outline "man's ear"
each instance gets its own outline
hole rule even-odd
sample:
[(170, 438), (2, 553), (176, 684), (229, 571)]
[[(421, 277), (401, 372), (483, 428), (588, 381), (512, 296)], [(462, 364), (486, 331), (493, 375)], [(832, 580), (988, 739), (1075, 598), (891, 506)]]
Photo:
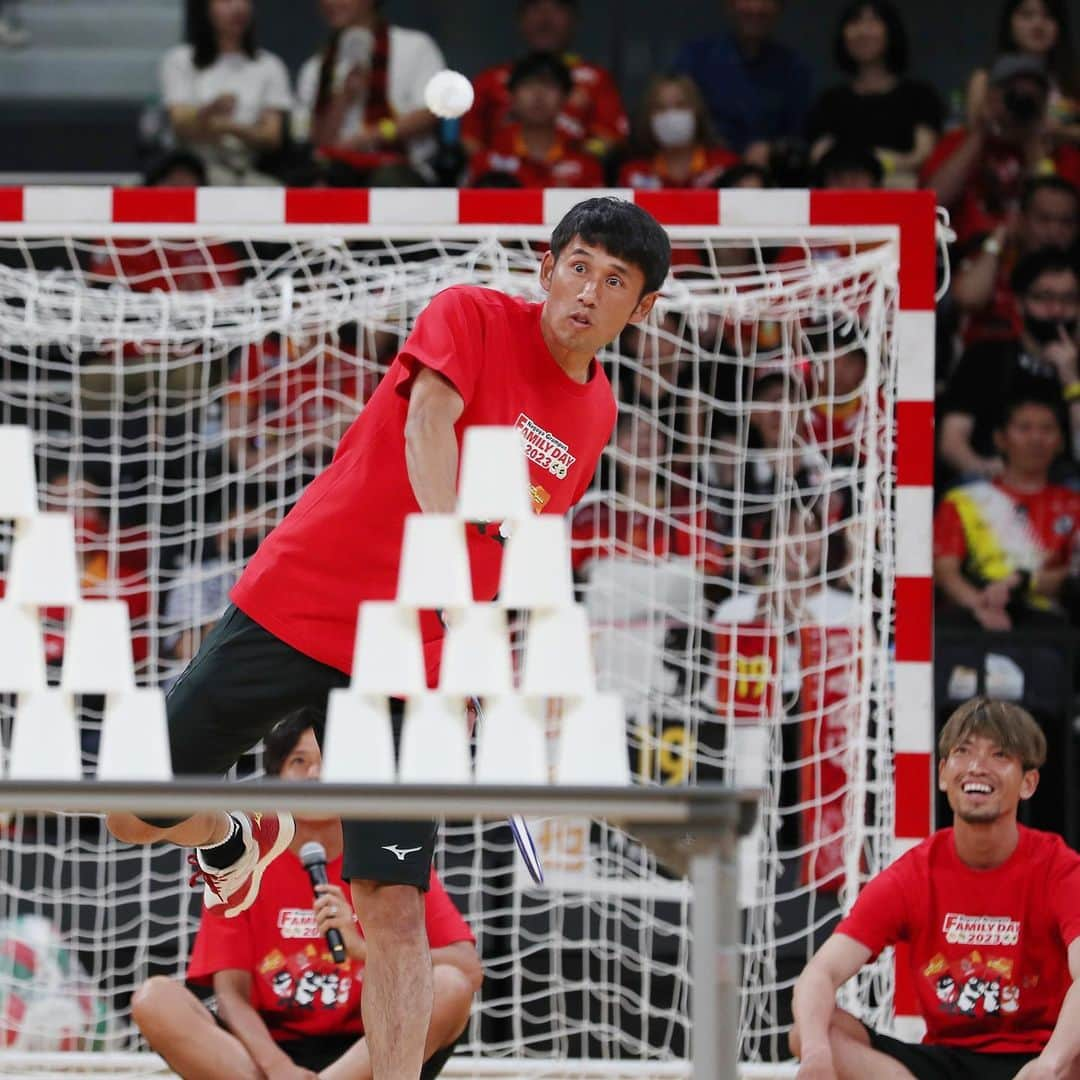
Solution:
[(550, 249), (544, 253), (540, 266), (539, 275), (540, 283), (545, 292), (550, 292), (554, 269), (556, 260)]
[(938, 790), (946, 793), (947, 787), (944, 776), (945, 763), (946, 763), (944, 758), (938, 762)]
[(628, 321), (629, 324), (639, 324), (647, 319), (659, 295), (659, 292), (652, 292), (642, 297)]
[(1019, 797), (1023, 801), (1029, 800), (1034, 794), (1037, 788), (1040, 776), (1038, 769), (1025, 770), (1022, 780), (1019, 793)]

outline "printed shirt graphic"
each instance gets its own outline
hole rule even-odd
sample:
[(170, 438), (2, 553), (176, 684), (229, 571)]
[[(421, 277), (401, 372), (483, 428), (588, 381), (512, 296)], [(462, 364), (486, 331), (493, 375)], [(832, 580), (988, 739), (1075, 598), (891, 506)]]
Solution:
[[(437, 295), (419, 317), (399, 356), (339, 445), (332, 464), (310, 484), (294, 508), (262, 544), (231, 595), (236, 605), (264, 628), (308, 656), (348, 673), (351, 669), (357, 611), (361, 600), (390, 600), (395, 596), (405, 516), (419, 511), (406, 468), (404, 429), (412, 380), (423, 366), (437, 371), (452, 383), (466, 404), (456, 428), (459, 446), (466, 428), (478, 425), (516, 425), (524, 415), (551, 447), (550, 462), (528, 461), (533, 507), (546, 513), (565, 514), (584, 494), (615, 423), (616, 405), (608, 379), (594, 359), (589, 381), (581, 385), (565, 374), (548, 351), (540, 330), (541, 305), (483, 288), (457, 285)], [(475, 599), (489, 602), (497, 592), (503, 546), (472, 528), (468, 535)], [(423, 613), (422, 626), (431, 673), (442, 629), (434, 613)]]
[[(215, 972), (238, 969), (252, 973), (252, 1003), (276, 1040), (323, 1035), (361, 1034), (363, 1030), (360, 1008), (363, 965), (356, 965), (350, 957), (342, 966), (334, 963), (324, 939), (318, 932), (312, 907), (314, 894), (308, 875), (295, 853), (287, 851), (267, 867), (257, 901), (233, 920), (204, 912), (186, 976), (192, 984), (210, 985)], [(432, 949), (462, 941), (473, 941), (473, 935), (433, 871), (429, 890), (425, 895), (426, 929)], [(327, 865), (328, 880), (350, 894), (341, 876), (341, 855)]]
[(1040, 1053), (1050, 1036), (1071, 981), (1067, 960), (1068, 946), (1080, 936), (1080, 857), (1058, 836), (1021, 827), (1018, 848), (1002, 866), (984, 872), (967, 867), (956, 854), (952, 828), (938, 831), (870, 881), (836, 931), (859, 941), (876, 955), (886, 946), (902, 941), (909, 943), (911, 970), (927, 1032), (924, 1042), (990, 1053)]
[(1002, 580), (1014, 572), (1058, 568), (1068, 564), (1075, 556), (1080, 535), (1080, 494), (1060, 486), (1048, 485), (1037, 492), (1018, 492), (999, 482), (980, 481), (955, 488), (948, 493), (938, 509), (934, 526), (934, 551), (936, 557), (951, 556), (961, 559), (967, 572), (980, 581)]

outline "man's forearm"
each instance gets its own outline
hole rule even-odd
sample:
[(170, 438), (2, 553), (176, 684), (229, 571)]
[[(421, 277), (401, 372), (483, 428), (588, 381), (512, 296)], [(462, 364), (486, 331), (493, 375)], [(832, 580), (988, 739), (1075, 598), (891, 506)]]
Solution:
[(1080, 1059), (1080, 982), (1074, 981), (1064, 1000), (1053, 1032), (1039, 1059), (1054, 1070), (1055, 1075), (1065, 1080), (1074, 1076), (1074, 1070)]
[(228, 1029), (244, 1046), (257, 1066), (264, 1072), (289, 1059), (273, 1038), (261, 1016), (249, 1002), (237, 997), (230, 996), (225, 998), (218, 996), (218, 1014)]
[(977, 161), (984, 148), (984, 136), (978, 131), (969, 134), (950, 158), (943, 163), (928, 179), (928, 186), (934, 190), (942, 204), (948, 206), (954, 204), (961, 196)]
[(959, 606), (970, 609), (975, 607), (979, 598), (979, 590), (965, 579), (958, 565), (953, 562), (946, 561), (944, 557), (935, 561), (934, 572), (935, 583), (950, 600)]
[(800, 1043), (800, 1057), (805, 1058), (811, 1054), (830, 1050), (829, 1029), (834, 1012), (836, 991), (829, 977), (823, 972), (814, 970), (812, 966), (806, 968), (796, 983), (793, 994), (793, 1013), (798, 1028)]
[(458, 461), (458, 450), (454, 427), (438, 417), (422, 415), (410, 418), (406, 427), (406, 457), (409, 479), (420, 509), (428, 513), (452, 513), (456, 504), (456, 485)]

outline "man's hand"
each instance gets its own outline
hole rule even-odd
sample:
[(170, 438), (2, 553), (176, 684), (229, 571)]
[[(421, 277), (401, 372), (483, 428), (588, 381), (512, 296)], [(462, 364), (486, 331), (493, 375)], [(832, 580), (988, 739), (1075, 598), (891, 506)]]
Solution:
[(1044, 356), (1047, 362), (1053, 365), (1057, 372), (1063, 387), (1080, 379), (1080, 350), (1075, 340), (1059, 325), (1059, 338), (1044, 347)]
[(1011, 619), (1006, 610), (1012, 590), (1019, 581), (1015, 574), (1006, 579), (988, 584), (981, 589), (974, 605), (971, 609), (973, 615), (983, 628), (989, 630), (1010, 630), (1012, 626)]
[(366, 944), (359, 931), (351, 905), (340, 886), (333, 884), (320, 884), (315, 887), (317, 894), (313, 907), (319, 933), (324, 937), (328, 929), (335, 928), (341, 933), (348, 955), (355, 961), (362, 964), (366, 961)]
[(796, 1080), (838, 1080), (831, 1052), (827, 1047), (806, 1053), (800, 1060), (799, 1068), (796, 1075)]

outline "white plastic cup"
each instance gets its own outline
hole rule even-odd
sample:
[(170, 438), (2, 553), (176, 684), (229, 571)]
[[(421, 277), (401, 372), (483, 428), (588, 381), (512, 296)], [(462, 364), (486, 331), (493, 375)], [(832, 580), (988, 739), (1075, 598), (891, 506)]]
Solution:
[(502, 566), (499, 601), (508, 610), (540, 610), (570, 607), (574, 602), (573, 584), (568, 525), (563, 518), (553, 515), (533, 515), (516, 524), (507, 542)]
[(327, 782), (360, 783), (389, 783), (395, 780), (394, 746), (387, 698), (360, 694), (347, 687), (329, 692), (321, 780)]
[(513, 671), (506, 613), (500, 606), (493, 604), (478, 604), (452, 613), (443, 646), (439, 688), (442, 693), (458, 697), (505, 694), (513, 691)]
[(402, 553), (396, 599), (398, 603), (421, 609), (450, 609), (463, 607), (473, 602), (470, 566), (463, 522), (453, 515), (413, 514), (406, 518)]
[(69, 514), (45, 513), (17, 521), (11, 555), (7, 601), (34, 607), (62, 606), (73, 607), (80, 598), (73, 518)]
[(534, 612), (530, 617), (526, 636), (521, 692), (529, 696), (585, 696), (594, 694), (596, 687), (589, 626), (584, 608), (576, 605), (568, 608)]
[(68, 621), (60, 687), (72, 693), (112, 694), (134, 690), (135, 685), (128, 606), (122, 601), (103, 601), (76, 602)]
[(484, 701), (483, 718), (479, 721), (477, 738), (476, 782), (492, 784), (548, 784), (547, 750), (542, 701), (509, 694)]
[(106, 697), (99, 757), (96, 776), (98, 780), (123, 781), (169, 781), (172, 777), (171, 756), (164, 696), (157, 688), (131, 688), (115, 693), (108, 693)]
[(72, 695), (60, 690), (47, 689), (20, 696), (17, 704), (9, 763), (9, 780), (43, 780), (76, 781), (82, 780), (79, 732)]
[(351, 682), (351, 688), (358, 693), (389, 696), (404, 696), (427, 691), (422, 642), (417, 611), (394, 602), (366, 601), (360, 605)]
[(3, 600), (0, 604), (0, 692), (13, 693), (28, 693), (46, 689), (47, 685), (42, 629), (36, 609), (25, 607)]
[(568, 700), (564, 713), (556, 758), (556, 782), (565, 785), (597, 785), (628, 786), (631, 782), (625, 714), (621, 699), (617, 694), (604, 693)]
[(521, 437), (515, 427), (476, 426), (466, 429), (463, 442), (457, 511), (458, 517), (466, 521), (501, 523), (505, 521), (520, 522), (532, 514), (528, 468)]
[(407, 702), (402, 734), (400, 776), (401, 782), (466, 784), (472, 781), (470, 756), (463, 699), (438, 694), (420, 694)]
[(0, 426), (0, 519), (12, 519), (19, 520), (35, 516), (38, 512), (31, 429), (24, 426), (6, 426)]

